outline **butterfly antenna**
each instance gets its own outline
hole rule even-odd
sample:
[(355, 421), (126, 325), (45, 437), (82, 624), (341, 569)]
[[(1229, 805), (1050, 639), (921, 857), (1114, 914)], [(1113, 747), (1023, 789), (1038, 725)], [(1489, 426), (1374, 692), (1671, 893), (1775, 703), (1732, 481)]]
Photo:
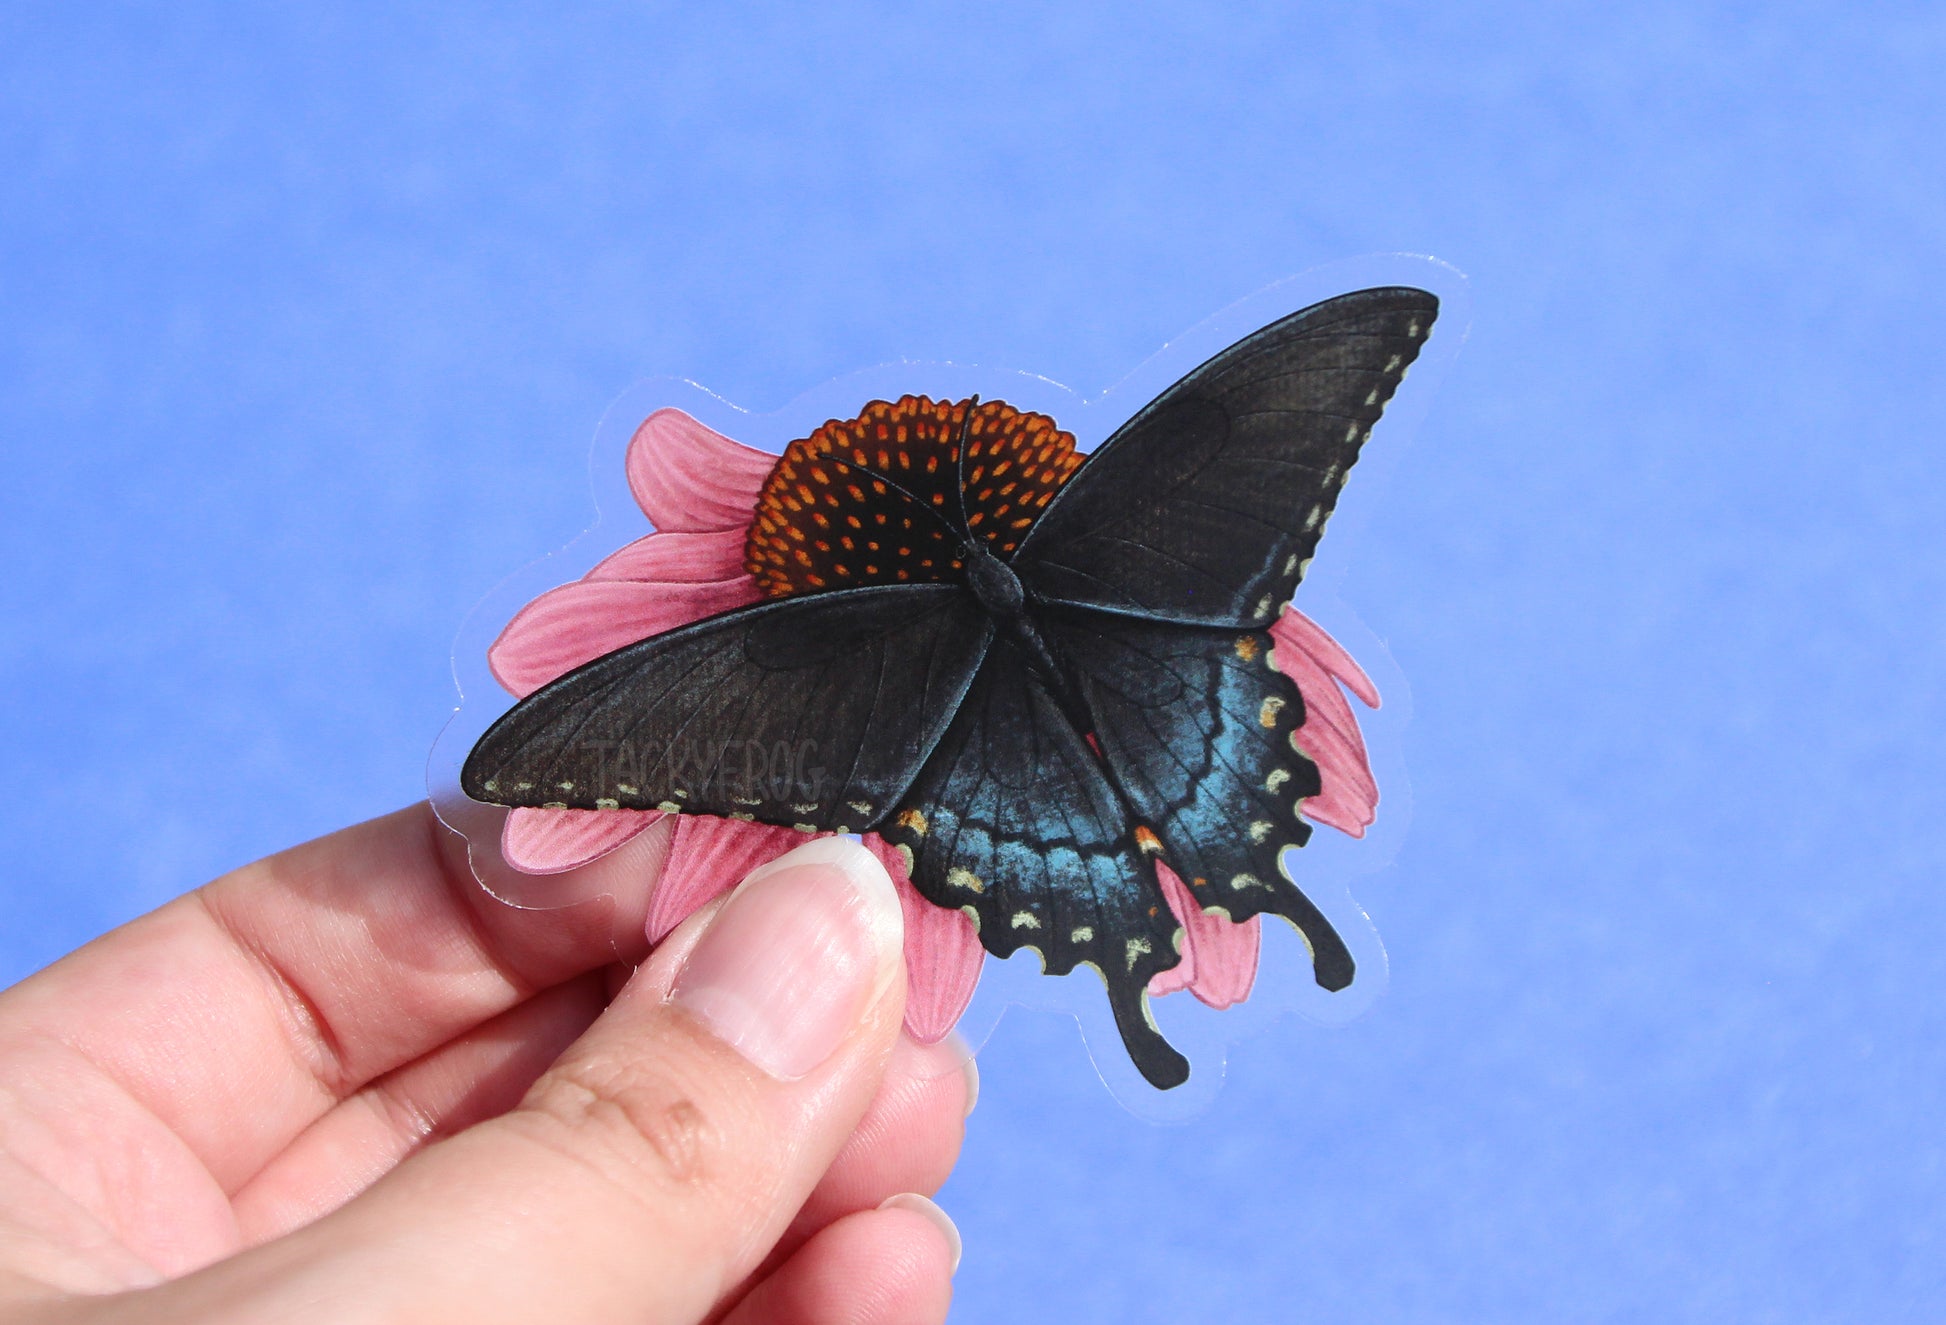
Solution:
[(975, 411), (981, 400), (977, 392), (968, 399), (956, 445), (954, 494), (958, 518), (960, 523), (957, 533), (965, 543), (971, 544), (973, 538), (970, 527), (965, 502), (965, 465), (967, 445), (971, 422)]
[(857, 474), (861, 477), (882, 484), (904, 498), (942, 526), (948, 533), (956, 538), (962, 537), (962, 532), (928, 503), (889, 476), (869, 466), (856, 464), (833, 455), (819, 456), (819, 462), (829, 464)]

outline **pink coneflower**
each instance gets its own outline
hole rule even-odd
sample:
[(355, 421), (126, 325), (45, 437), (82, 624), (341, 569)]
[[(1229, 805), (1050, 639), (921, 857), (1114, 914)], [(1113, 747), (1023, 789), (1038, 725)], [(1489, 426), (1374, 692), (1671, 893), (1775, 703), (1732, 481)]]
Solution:
[[(548, 591), (518, 612), (489, 650), (489, 665), (500, 683), (518, 699), (589, 661), (636, 641), (764, 599), (764, 592), (746, 569), (755, 509), (777, 457), (732, 441), (674, 408), (652, 414), (633, 435), (625, 460), (631, 492), (656, 530), (608, 557), (577, 582)], [(1303, 804), (1308, 818), (1360, 837), (1373, 818), (1378, 795), (1356, 718), (1341, 686), (1374, 708), (1380, 696), (1358, 665), (1315, 623), (1288, 606), (1273, 628), (1273, 664), (1299, 687), (1308, 716), (1292, 739), (1319, 767), (1322, 790)], [(899, 854), (869, 832), (862, 837), (891, 873), (906, 907), (907, 1031), (920, 1042), (935, 1042), (950, 1031), (974, 992), (985, 953), (967, 916), (926, 902), (910, 882)], [(654, 943), (748, 872), (806, 839), (791, 828), (683, 813), (674, 827), (668, 861), (651, 901), (647, 934)], [(1155, 976), (1148, 989), (1154, 996), (1186, 989), (1211, 1007), (1227, 1007), (1246, 998), (1255, 976), (1260, 934), (1256, 917), (1240, 925), (1199, 910), (1183, 882), (1165, 865), (1157, 865), (1162, 889), (1185, 931), (1180, 965)], [(526, 873), (560, 872), (589, 862), (625, 843), (664, 817), (660, 811), (514, 809), (507, 818), (502, 844), (505, 860)]]

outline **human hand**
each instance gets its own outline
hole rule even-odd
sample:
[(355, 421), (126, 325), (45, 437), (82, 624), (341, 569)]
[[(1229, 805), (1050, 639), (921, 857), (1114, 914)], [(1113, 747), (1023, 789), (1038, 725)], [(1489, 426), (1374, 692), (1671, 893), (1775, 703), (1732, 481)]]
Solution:
[(821, 839), (764, 868), (648, 953), (642, 923), (659, 861), (650, 835), (583, 870), (611, 895), (561, 912), (521, 913), (492, 900), (472, 879), (461, 843), (420, 805), (243, 868), (92, 943), (0, 996), (0, 1322), (352, 1321), (905, 1322), (943, 1319), (959, 1247), (950, 1223), (927, 1200), (955, 1161), (974, 1086), (953, 1045), (920, 1047), (899, 1035), (905, 988), (898, 898), (870, 852), (842, 839)]

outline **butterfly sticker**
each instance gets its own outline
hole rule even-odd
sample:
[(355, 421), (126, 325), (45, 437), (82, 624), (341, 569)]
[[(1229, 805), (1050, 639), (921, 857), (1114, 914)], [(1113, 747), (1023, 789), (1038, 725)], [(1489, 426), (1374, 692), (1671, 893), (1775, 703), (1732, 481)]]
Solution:
[(480, 736), (461, 768), (460, 788), (475, 801), (507, 807), (703, 814), (817, 832), (874, 832), (894, 847), (926, 901), (969, 916), (987, 953), (1035, 949), (1050, 975), (1095, 967), (1131, 1061), (1156, 1088), (1185, 1082), (1189, 1063), (1159, 1032), (1147, 1005), (1150, 982), (1182, 961), (1183, 930), (1157, 869), (1165, 864), (1199, 910), (1240, 923), (1266, 913), (1290, 921), (1308, 944), (1318, 985), (1342, 990), (1356, 974), (1348, 946), (1283, 868), (1284, 853), (1310, 837), (1301, 802), (1320, 793), (1319, 768), (1294, 737), (1307, 715), (1299, 686), (1273, 664), (1273, 625), (1301, 581), (1361, 448), (1428, 337), (1440, 305), (1426, 290), (1396, 286), (1360, 290), (1307, 307), (1228, 346), (1170, 386), (1084, 456), (1054, 419), (992, 398), (874, 400), (790, 443), (764, 479), (742, 559), (759, 599), (605, 653), (529, 693)]

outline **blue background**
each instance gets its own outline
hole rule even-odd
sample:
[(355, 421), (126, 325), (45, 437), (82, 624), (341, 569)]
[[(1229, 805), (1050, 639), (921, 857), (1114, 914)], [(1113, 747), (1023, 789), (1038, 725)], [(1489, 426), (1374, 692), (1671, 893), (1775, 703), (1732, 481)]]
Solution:
[(1392, 954), (1391, 989), (1372, 1014), (1340, 1030), (1293, 1024), (1242, 1047), (1229, 1088), (1198, 1122), (1160, 1129), (1123, 1114), (1082, 1065), (1073, 1030), (1050, 1014), (1011, 1014), (982, 1059), (988, 1089), (945, 1203), (966, 1231), (959, 1320), (1932, 1320), (1942, 1274), (1942, 667), (1941, 280), (1946, 277), (1946, 18), (1936, 6), (1630, 4), (845, 7), (817, 14), (743, 6), (10, 6), (0, 12), (0, 682), (6, 687), (0, 973), (12, 978), (216, 871), (419, 796), (427, 748), (453, 702), (447, 652), (461, 618), (494, 582), (588, 523), (587, 442), (605, 405), (640, 375), (678, 372), (760, 410), (840, 372), (901, 355), (1026, 367), (1093, 392), (1220, 305), (1312, 264), (1387, 249), (1436, 253), (1473, 277), (1474, 333), (1408, 452), (1343, 539), (1341, 597), (1388, 645), (1414, 690), (1403, 746), (1417, 808), (1395, 864), (1357, 886)]

